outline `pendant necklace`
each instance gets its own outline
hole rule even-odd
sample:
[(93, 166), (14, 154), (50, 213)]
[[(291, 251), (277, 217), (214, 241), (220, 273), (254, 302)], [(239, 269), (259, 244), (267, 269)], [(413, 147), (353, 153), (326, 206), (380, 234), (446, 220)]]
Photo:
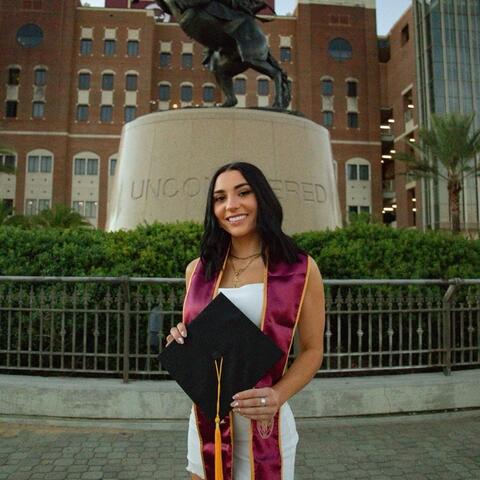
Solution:
[[(248, 257), (245, 257), (249, 259), (249, 260), (245, 267), (240, 268), (237, 270), (233, 261), (233, 258), (230, 258), (234, 274), (234, 288), (238, 288), (239, 278), (240, 275), (250, 266), (253, 261), (261, 255), (261, 253), (258, 253)], [(231, 257), (234, 257), (232, 254)]]

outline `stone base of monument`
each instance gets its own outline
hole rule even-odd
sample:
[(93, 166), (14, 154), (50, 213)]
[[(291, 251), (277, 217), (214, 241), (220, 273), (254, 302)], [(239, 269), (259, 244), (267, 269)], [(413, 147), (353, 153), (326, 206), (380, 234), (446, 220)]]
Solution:
[(125, 125), (123, 129), (118, 162), (111, 197), (106, 230), (131, 229), (144, 222), (173, 222), (186, 220), (203, 221), (208, 185), (211, 177), (218, 167), (231, 162), (244, 161), (255, 164), (264, 172), (284, 208), (284, 229), (289, 233), (311, 230), (333, 229), (342, 224), (328, 130), (301, 116), (268, 110), (229, 108), (193, 108), (154, 113), (139, 118)]

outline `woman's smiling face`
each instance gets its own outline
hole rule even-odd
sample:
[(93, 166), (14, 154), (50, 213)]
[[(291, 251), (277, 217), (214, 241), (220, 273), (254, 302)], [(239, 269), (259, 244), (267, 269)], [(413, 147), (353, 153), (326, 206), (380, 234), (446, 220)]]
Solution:
[(220, 227), (230, 234), (234, 237), (241, 237), (256, 232), (257, 210), (257, 199), (252, 189), (240, 171), (236, 170), (230, 170), (222, 173), (217, 177), (214, 188), (213, 199), (212, 198), (214, 213), (219, 223)]

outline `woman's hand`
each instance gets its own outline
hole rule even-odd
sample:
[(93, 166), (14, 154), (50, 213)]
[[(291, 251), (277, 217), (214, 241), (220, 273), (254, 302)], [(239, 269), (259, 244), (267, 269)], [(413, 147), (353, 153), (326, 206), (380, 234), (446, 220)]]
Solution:
[(231, 404), (233, 411), (249, 419), (258, 421), (263, 420), (269, 420), (273, 418), (281, 406), (280, 397), (278, 393), (271, 387), (246, 390), (238, 393), (233, 397), (234, 401)]
[(166, 346), (167, 346), (172, 342), (175, 340), (178, 343), (183, 344), (184, 342), (184, 338), (187, 337), (187, 331), (186, 327), (184, 323), (180, 322), (181, 323), (178, 323), (176, 327), (172, 327), (170, 331), (170, 335), (168, 335), (166, 339), (167, 341)]

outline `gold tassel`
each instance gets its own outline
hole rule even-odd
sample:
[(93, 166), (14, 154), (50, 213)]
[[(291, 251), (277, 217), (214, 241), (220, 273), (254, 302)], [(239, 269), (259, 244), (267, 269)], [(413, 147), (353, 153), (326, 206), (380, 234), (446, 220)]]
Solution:
[(215, 359), (215, 364), (217, 375), (217, 405), (215, 423), (215, 480), (223, 480), (222, 450), (222, 444), (220, 426), (220, 419), (219, 415), (220, 405), (221, 379), (223, 363), (223, 356), (220, 361), (220, 368)]

